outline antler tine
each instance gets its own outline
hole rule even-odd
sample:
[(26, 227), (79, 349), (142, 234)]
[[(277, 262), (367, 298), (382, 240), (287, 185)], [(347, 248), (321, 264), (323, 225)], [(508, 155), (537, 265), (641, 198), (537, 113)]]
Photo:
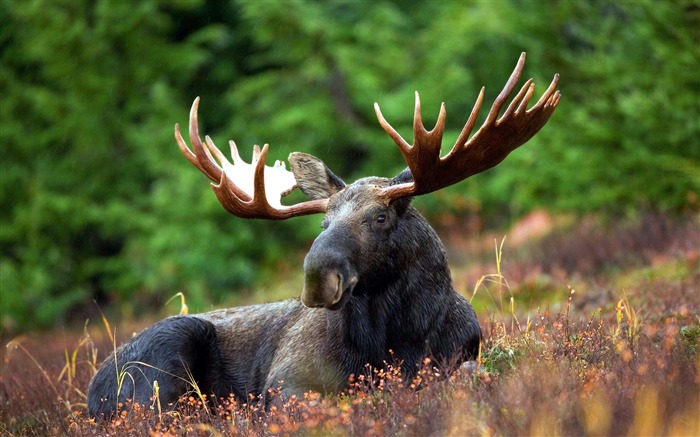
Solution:
[(508, 117), (515, 111), (516, 115), (524, 107), (526, 107), (530, 100), (534, 92), (535, 86), (532, 79), (529, 79), (523, 86), (513, 99), (508, 107), (501, 117), (499, 121), (504, 119)]
[(212, 158), (208, 150), (203, 144), (199, 135), (198, 122), (198, 116), (199, 96), (194, 101), (190, 111), (189, 130), (190, 141), (194, 150), (194, 153), (200, 166), (199, 167), (212, 181), (219, 182), (221, 178), (222, 170), (216, 162)]
[(432, 130), (428, 131), (425, 127), (422, 120), (420, 98), (419, 94), (416, 90), (415, 95), (414, 118), (413, 122), (414, 144), (410, 145), (385, 119), (382, 114), (378, 104), (375, 102), (375, 110), (380, 124), (398, 146), (413, 175), (420, 175), (431, 162), (439, 158), (442, 139), (444, 131), (446, 116), (446, 111), (444, 102), (441, 107), (436, 124)]
[[(193, 104), (190, 114), (190, 123), (189, 127), (190, 133), (190, 139), (195, 150), (194, 152), (188, 147), (180, 131), (179, 124), (175, 124), (175, 137), (180, 150), (187, 159), (197, 168), (214, 182), (219, 182), (221, 170), (213, 160), (208, 150), (203, 146), (199, 137), (198, 128), (197, 110), (199, 97)], [(201, 160), (202, 155), (207, 157)]]
[(374, 107), (378, 120), (381, 126), (387, 133), (403, 153), (408, 151), (411, 147), (411, 145), (403, 139), (403, 138), (386, 120), (383, 115), (377, 102), (375, 102)]
[(495, 100), (484, 124), (485, 125), (491, 124), (495, 121), (502, 106), (512, 93), (521, 75), (526, 59), (526, 53), (522, 52), (520, 57), (516, 66), (503, 89), (499, 94)]
[(181, 152), (191, 164), (192, 164), (203, 172), (204, 172), (197, 160), (195, 155), (189, 148), (185, 142), (180, 132), (179, 123), (175, 124), (174, 132), (175, 138)]
[(234, 165), (243, 162), (238, 151), (238, 149), (234, 141), (230, 140), (229, 142), (230, 150)]
[[(437, 121), (435, 126), (432, 130), (428, 131), (425, 127), (422, 121), (419, 92), (415, 91), (415, 98), (414, 129), (414, 143), (415, 153), (419, 153), (427, 159), (432, 158), (439, 155), (445, 125), (446, 111), (444, 102), (442, 103)], [(421, 145), (417, 149), (415, 145)]]
[(224, 154), (217, 148), (211, 139), (207, 134), (205, 137), (205, 143), (207, 147), (205, 151), (208, 157), (209, 157), (213, 160), (215, 156), (217, 161), (223, 163), (228, 161)]
[[(261, 151), (257, 144), (254, 148), (254, 156), (253, 161), (255, 165), (254, 178), (254, 187), (253, 202), (258, 202), (267, 199), (264, 177), (265, 164), (266, 162), (269, 145), (265, 143)], [(255, 162), (255, 155), (257, 155), (257, 162)]]
[(485, 87), (482, 87), (475, 103), (473, 107), (467, 122), (461, 132), (452, 150), (448, 156), (452, 153), (457, 151), (463, 147), (465, 147), (475, 124), (482, 105), (485, 92)]
[(559, 74), (555, 74), (552, 81), (547, 89), (543, 95), (537, 103), (529, 110), (526, 112), (534, 112), (538, 110), (543, 106), (548, 107), (555, 106), (559, 103), (560, 93), (556, 88), (558, 84), (559, 78)]

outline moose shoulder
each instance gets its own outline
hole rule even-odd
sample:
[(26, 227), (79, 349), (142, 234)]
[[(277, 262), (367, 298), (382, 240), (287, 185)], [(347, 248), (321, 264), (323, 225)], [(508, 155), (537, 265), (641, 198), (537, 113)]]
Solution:
[[(213, 181), (214, 192), (226, 210), (239, 217), (281, 220), (305, 214), (325, 213), (322, 232), (315, 240), (304, 261), (305, 278), (301, 299), (214, 311), (197, 315), (169, 317), (140, 332), (107, 358), (89, 384), (88, 399), (89, 414), (111, 416), (129, 399), (141, 403), (151, 403), (156, 380), (161, 404), (173, 403), (196, 384), (202, 392), (219, 396), (234, 395), (242, 399), (266, 393), (268, 388), (280, 385), (285, 395), (300, 394), (308, 390), (331, 392), (342, 390), (350, 375), (362, 373), (367, 364), (375, 367), (398, 361), (407, 375), (413, 375), (424, 357), (432, 357), (439, 363), (457, 365), (477, 355), (481, 333), (472, 305), (454, 290), (442, 242), (424, 218), (411, 205), (410, 198), (446, 187), (498, 164), (513, 150), (527, 141), (546, 123), (559, 102), (557, 75), (538, 102), (527, 111), (535, 86), (529, 79), (498, 119), (501, 109), (514, 90), (526, 60), (524, 52), (506, 85), (494, 103), (482, 127), (470, 138), (483, 98), (483, 88), (465, 126), (449, 154), (439, 157), (445, 117), (443, 104), (435, 129), (427, 131), (422, 124), (419, 99), (416, 93), (413, 146), (407, 143), (386, 121), (375, 104), (380, 123), (400, 149), (409, 167), (394, 178), (368, 177), (347, 185), (317, 158), (300, 152), (289, 155), (290, 173), (280, 161), (270, 168), (265, 165), (268, 147), (254, 148), (253, 164), (244, 163), (232, 141), (232, 164), (206, 136), (204, 144), (198, 133), (198, 98), (191, 108), (189, 130), (193, 151), (188, 148), (176, 124), (175, 137), (185, 157)], [(310, 200), (284, 207), (280, 200), (297, 186)]]

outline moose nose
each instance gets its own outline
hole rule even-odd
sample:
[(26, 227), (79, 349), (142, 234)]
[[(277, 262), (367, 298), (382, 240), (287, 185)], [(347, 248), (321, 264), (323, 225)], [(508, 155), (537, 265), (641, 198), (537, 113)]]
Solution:
[(302, 293), (302, 301), (307, 307), (318, 308), (331, 306), (339, 301), (342, 296), (342, 289), (343, 279), (340, 274), (333, 272), (320, 273), (312, 272), (306, 274), (304, 286)]
[(304, 286), (301, 297), (302, 303), (308, 307), (315, 308), (326, 308), (333, 309), (343, 298), (345, 293), (351, 293), (357, 281), (357, 277), (353, 275), (347, 277), (341, 272), (332, 270), (323, 272), (307, 271)]
[(304, 305), (314, 308), (325, 308), (336, 310), (343, 306), (358, 281), (358, 275), (351, 261), (351, 254), (355, 252), (353, 241), (346, 236), (341, 227), (332, 226), (317, 237), (304, 260), (305, 279), (301, 299)]

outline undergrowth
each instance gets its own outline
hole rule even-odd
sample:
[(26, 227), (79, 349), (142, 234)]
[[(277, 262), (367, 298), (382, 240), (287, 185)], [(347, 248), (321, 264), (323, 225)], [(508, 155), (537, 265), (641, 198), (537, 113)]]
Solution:
[[(113, 327), (103, 318), (103, 327), (87, 325), (77, 338), (60, 339), (58, 334), (14, 339), (3, 353), (0, 386), (0, 433), (12, 436), (247, 435), (697, 435), (700, 428), (698, 413), (700, 406), (700, 304), (696, 296), (700, 279), (697, 256), (673, 260), (669, 265), (683, 264), (689, 267), (674, 275), (629, 275), (623, 288), (609, 291), (614, 297), (592, 310), (578, 308), (576, 287), (564, 284), (551, 299), (551, 304), (532, 308), (520, 301), (501, 271), (503, 242), (496, 246), (496, 273), (481, 277), (469, 294), (492, 302), (480, 321), (484, 335), (479, 358), (446, 375), (429, 359), (424, 360), (415, 378), (406, 381), (398, 363), (386, 363), (385, 369), (366, 369), (365, 374), (352, 376), (344, 392), (326, 397), (310, 392), (301, 397), (282, 398), (277, 390), (269, 392), (267, 408), (257, 399), (211, 398), (197, 391), (180, 398), (176, 405), (161, 405), (156, 395), (148, 405), (133, 405), (109, 421), (97, 421), (86, 416), (86, 387), (97, 366), (118, 342)], [(182, 295), (181, 312), (188, 311)]]

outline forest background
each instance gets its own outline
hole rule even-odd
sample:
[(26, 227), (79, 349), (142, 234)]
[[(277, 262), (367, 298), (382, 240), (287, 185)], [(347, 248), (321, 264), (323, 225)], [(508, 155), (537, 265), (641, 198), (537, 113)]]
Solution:
[(232, 295), (253, 288), (289, 260), (300, 270), (299, 256), (319, 232), (320, 216), (274, 222), (236, 219), (225, 212), (207, 186), (209, 182), (180, 155), (172, 135), (175, 122), (186, 125), (192, 100), (201, 95), (200, 126), (220, 147), (233, 138), (248, 160), (252, 144), (270, 143), (270, 159), (284, 159), (294, 150), (317, 155), (348, 182), (365, 175), (393, 176), (406, 167), (398, 151), (375, 120), (372, 104), (378, 101), (387, 119), (410, 139), (414, 90), (420, 91), (426, 126), (434, 122), (441, 101), (447, 104), (446, 145), (455, 140), (483, 84), (488, 107), (505, 82), (521, 52), (529, 54), (523, 78), (534, 77), (539, 97), (555, 72), (560, 73), (561, 104), (546, 127), (501, 166), (444, 191), (414, 201), (429, 219), (479, 217), (485, 228), (503, 226), (535, 209), (581, 216), (592, 213), (615, 220), (651, 210), (673, 215), (697, 213), (700, 203), (700, 3), (680, 1), (376, 1), (225, 1), (0, 0), (0, 338), (25, 330), (61, 326), (99, 307), (133, 316), (160, 306), (178, 291), (186, 293), (190, 308), (199, 311), (223, 304)]

